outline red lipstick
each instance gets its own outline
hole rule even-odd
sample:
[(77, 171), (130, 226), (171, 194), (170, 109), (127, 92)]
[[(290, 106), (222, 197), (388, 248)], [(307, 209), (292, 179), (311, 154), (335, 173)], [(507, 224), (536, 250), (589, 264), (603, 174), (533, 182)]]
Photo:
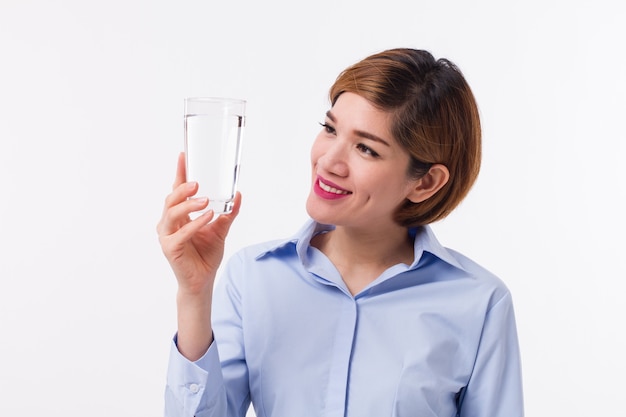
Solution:
[(315, 181), (313, 185), (313, 189), (315, 193), (322, 198), (329, 200), (334, 200), (343, 198), (348, 196), (353, 193), (346, 190), (331, 182), (330, 182), (319, 176), (317, 176)]

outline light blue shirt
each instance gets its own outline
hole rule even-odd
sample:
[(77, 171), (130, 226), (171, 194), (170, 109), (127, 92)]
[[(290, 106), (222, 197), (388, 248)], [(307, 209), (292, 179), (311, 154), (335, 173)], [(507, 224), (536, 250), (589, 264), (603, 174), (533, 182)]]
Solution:
[(523, 417), (523, 405), (519, 350), (511, 294), (498, 278), (463, 255), (441, 246), (428, 226), (409, 231), (415, 236), (413, 265), (393, 265), (357, 295), (351, 295), (337, 270), (325, 255), (309, 244), (313, 235), (331, 229), (311, 221), (291, 239), (252, 246), (238, 252), (227, 263), (214, 291), (212, 319), (215, 341), (203, 357), (194, 363), (186, 360), (172, 343), (165, 397), (166, 417), (244, 416), (252, 401), (257, 417)]

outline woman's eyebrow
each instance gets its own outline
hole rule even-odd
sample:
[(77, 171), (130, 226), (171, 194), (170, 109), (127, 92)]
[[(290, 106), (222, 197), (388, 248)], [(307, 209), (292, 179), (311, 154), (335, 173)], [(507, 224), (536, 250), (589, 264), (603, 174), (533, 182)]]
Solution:
[[(390, 146), (389, 142), (383, 139), (378, 136), (371, 133), (360, 130), (356, 130), (355, 129), (354, 134), (360, 137), (361, 137), (378, 142), (387, 146)], [(334, 123), (336, 123), (336, 119), (335, 117), (330, 110), (326, 112), (326, 116), (329, 119)]]

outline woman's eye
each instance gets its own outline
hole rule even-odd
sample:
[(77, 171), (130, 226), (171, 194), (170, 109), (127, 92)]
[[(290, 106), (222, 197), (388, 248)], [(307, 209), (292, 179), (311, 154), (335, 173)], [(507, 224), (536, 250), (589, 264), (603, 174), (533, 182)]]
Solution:
[(327, 133), (331, 134), (335, 134), (335, 128), (326, 123), (320, 123), (320, 124), (324, 129), (326, 132)]
[(358, 144), (357, 145), (357, 149), (358, 149), (362, 152), (373, 157), (378, 157), (380, 156), (377, 152), (365, 145), (361, 143), (360, 143)]

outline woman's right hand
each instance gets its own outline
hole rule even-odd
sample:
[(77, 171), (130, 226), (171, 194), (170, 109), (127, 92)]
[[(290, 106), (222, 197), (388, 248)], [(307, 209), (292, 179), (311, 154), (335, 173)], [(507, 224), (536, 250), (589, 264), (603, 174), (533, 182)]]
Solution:
[(237, 193), (231, 213), (219, 216), (213, 221), (214, 214), (211, 210), (191, 221), (189, 213), (204, 209), (208, 204), (208, 198), (192, 198), (198, 190), (198, 183), (186, 182), (184, 152), (179, 155), (176, 177), (172, 191), (166, 199), (162, 216), (157, 226), (157, 230), (162, 250), (170, 264), (178, 282), (177, 308), (178, 320), (178, 350), (190, 360), (196, 360), (201, 357), (212, 342), (211, 316), (212, 292), (216, 275), (224, 254), (225, 239), (231, 226), (239, 211), (242, 196)]
[(198, 191), (198, 184), (194, 182), (186, 182), (184, 153), (179, 154), (176, 176), (172, 191), (166, 198), (162, 216), (157, 226), (157, 230), (161, 247), (177, 279), (180, 292), (191, 294), (200, 294), (210, 292), (218, 269), (223, 257), (225, 240), (231, 225), (238, 213), (242, 197), (237, 193), (231, 213), (220, 216), (212, 222), (214, 214), (211, 210), (191, 221), (189, 214), (205, 208), (208, 204), (207, 197), (191, 198)]

